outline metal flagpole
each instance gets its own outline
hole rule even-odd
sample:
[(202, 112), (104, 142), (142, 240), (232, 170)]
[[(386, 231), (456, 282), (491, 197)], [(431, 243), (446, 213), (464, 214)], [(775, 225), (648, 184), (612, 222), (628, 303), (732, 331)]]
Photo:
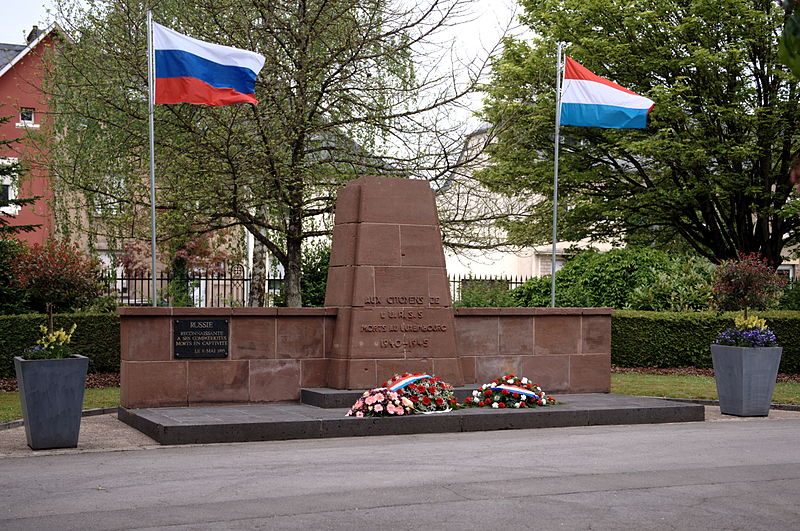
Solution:
[(557, 45), (557, 68), (556, 91), (556, 108), (555, 131), (554, 166), (553, 216), (552, 241), (551, 270), (551, 307), (555, 307), (556, 291), (556, 261), (557, 239), (557, 217), (558, 195), (559, 152), (560, 138), (561, 104), (561, 88), (563, 71), (562, 62), (562, 49), (563, 45), (560, 41)]
[(149, 162), (150, 178), (151, 223), (152, 283), (151, 290), (152, 305), (157, 306), (156, 257), (156, 223), (155, 192), (155, 161), (154, 138), (154, 97), (155, 69), (153, 47), (153, 38), (152, 11), (147, 10), (147, 29), (148, 77), (149, 128), (149, 144), (150, 158)]

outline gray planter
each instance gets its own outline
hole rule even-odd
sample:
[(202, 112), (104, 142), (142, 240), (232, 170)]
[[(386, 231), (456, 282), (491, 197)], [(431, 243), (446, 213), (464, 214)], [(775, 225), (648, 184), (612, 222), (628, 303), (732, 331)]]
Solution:
[(711, 345), (712, 358), (721, 412), (724, 414), (740, 416), (768, 416), (782, 352), (782, 347), (742, 347), (719, 345)]
[(71, 358), (36, 360), (26, 360), (21, 357), (14, 357), (14, 362), (26, 435), (28, 444), (33, 450), (57, 448), (73, 448), (77, 446), (88, 363), (88, 357), (73, 354)]

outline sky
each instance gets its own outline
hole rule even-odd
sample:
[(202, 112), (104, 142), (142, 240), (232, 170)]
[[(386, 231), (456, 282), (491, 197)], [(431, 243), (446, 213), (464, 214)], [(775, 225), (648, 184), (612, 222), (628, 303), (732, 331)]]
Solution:
[(25, 44), (25, 38), (32, 28), (33, 25), (37, 25), (41, 28), (45, 26), (46, 14), (45, 1), (48, 5), (51, 3), (46, 0), (0, 0), (0, 11), (3, 15), (0, 19), (0, 43), (21, 44)]
[[(516, 5), (516, 0), (479, 0), (475, 6), (475, 21), (460, 27), (455, 37), (464, 40), (464, 47), (472, 47), (481, 45), (491, 46), (491, 42), (497, 38), (502, 27), (512, 18)], [(0, 43), (24, 44), (26, 36), (34, 24), (45, 27), (48, 21), (47, 8), (53, 5), (52, 0), (0, 0), (0, 11), (3, 15), (0, 19)]]

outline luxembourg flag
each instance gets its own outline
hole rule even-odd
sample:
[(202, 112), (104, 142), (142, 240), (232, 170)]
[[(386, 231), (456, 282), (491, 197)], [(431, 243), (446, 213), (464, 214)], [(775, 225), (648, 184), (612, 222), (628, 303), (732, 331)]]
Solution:
[(209, 43), (192, 38), (153, 22), (153, 45), (155, 56), (155, 104), (187, 103), (211, 106), (221, 106), (239, 103), (259, 103), (255, 98), (255, 80), (266, 59), (260, 54), (231, 47)]
[(564, 84), (562, 95), (561, 124), (566, 125), (611, 128), (645, 128), (648, 115), (654, 104), (652, 100), (639, 95), (593, 73), (569, 57), (566, 57)]

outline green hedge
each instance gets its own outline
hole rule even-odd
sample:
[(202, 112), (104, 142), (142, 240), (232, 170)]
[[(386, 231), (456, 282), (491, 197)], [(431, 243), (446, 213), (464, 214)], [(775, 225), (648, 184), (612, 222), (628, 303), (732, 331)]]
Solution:
[[(73, 323), (77, 324), (71, 343), (73, 353), (84, 355), (89, 358), (89, 372), (96, 373), (119, 372), (120, 362), (119, 315), (108, 313), (101, 314), (54, 314), (54, 324), (56, 329), (61, 328), (68, 329)], [(46, 325), (47, 316), (42, 314), (29, 314), (25, 315), (10, 315), (0, 316), (0, 377), (14, 377), (13, 357), (21, 354), (24, 349), (33, 345), (41, 336), (39, 325)]]
[[(733, 325), (734, 313), (719, 314), (712, 312), (649, 312), (624, 310), (616, 312), (612, 319), (612, 365), (626, 367), (676, 367), (691, 366), (708, 368), (712, 366), (710, 345), (721, 330)], [(783, 350), (780, 372), (800, 374), (800, 311), (763, 311), (756, 314), (766, 319), (769, 327), (774, 331)]]

